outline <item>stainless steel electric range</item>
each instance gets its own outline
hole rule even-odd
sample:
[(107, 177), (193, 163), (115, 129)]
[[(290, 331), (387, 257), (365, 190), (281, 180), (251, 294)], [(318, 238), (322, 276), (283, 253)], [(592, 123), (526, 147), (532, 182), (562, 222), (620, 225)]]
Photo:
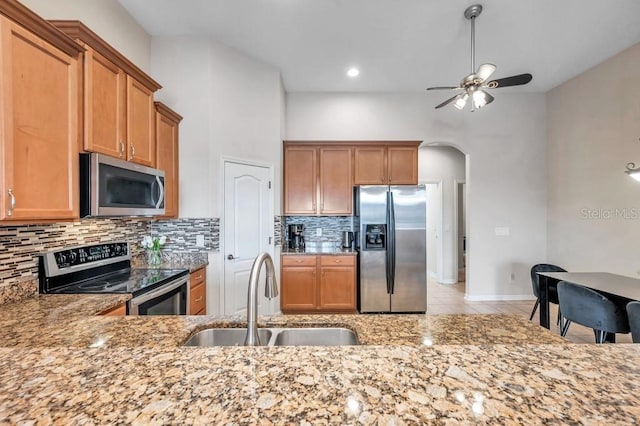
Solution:
[(187, 269), (132, 269), (130, 249), (128, 242), (110, 242), (55, 250), (39, 255), (39, 293), (46, 294), (91, 293), (96, 294), (131, 294), (132, 298), (128, 303), (127, 310), (129, 315), (186, 315), (189, 286), (188, 280), (189, 276)]

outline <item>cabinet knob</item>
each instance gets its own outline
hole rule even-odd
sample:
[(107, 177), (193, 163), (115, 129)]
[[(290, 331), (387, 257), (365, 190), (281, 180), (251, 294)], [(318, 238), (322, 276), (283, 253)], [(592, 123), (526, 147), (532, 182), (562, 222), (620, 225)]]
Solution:
[(135, 148), (132, 142), (130, 145), (131, 158), (133, 159), (135, 156)]
[(227, 257), (228, 260), (232, 260), (236, 259), (233, 254), (229, 254)]
[(122, 157), (124, 156), (125, 152), (125, 146), (124, 142), (120, 141), (119, 140), (119, 145), (120, 147), (119, 152), (119, 156)]

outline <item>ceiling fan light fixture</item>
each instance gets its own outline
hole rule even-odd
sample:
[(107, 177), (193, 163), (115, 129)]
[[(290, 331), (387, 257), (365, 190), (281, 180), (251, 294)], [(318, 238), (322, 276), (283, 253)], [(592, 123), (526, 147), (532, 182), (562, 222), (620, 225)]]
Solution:
[(481, 90), (475, 90), (473, 94), (473, 99), (474, 107), (477, 109), (484, 107), (487, 103), (487, 98), (485, 92)]
[(464, 12), (464, 17), (471, 22), (471, 67), (470, 74), (466, 75), (460, 82), (458, 86), (439, 86), (426, 88), (429, 90), (459, 90), (464, 91), (464, 94), (455, 95), (434, 107), (438, 109), (450, 104), (461, 110), (465, 107), (468, 98), (472, 96), (472, 112), (493, 102), (495, 98), (490, 93), (481, 89), (492, 89), (503, 87), (517, 86), (527, 84), (532, 80), (532, 75), (528, 73), (487, 81), (493, 74), (496, 70), (496, 66), (491, 63), (482, 63), (476, 71), (475, 66), (475, 21), (481, 13), (483, 8), (479, 3), (468, 7)]
[(460, 97), (455, 101), (454, 105), (457, 109), (461, 110), (464, 108), (469, 97), (470, 96), (466, 93)]

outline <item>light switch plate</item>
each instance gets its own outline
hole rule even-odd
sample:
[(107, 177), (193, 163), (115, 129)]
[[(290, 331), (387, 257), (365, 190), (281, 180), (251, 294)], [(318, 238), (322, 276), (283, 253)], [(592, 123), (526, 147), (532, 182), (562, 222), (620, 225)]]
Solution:
[(495, 235), (498, 236), (508, 236), (510, 235), (510, 231), (509, 227), (496, 227), (495, 230)]

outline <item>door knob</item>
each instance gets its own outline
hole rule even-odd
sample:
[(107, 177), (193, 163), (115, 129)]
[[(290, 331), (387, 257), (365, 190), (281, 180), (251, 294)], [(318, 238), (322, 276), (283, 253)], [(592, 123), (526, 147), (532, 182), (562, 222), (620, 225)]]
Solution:
[(229, 254), (227, 257), (228, 260), (232, 260), (237, 259), (233, 256), (235, 255)]

